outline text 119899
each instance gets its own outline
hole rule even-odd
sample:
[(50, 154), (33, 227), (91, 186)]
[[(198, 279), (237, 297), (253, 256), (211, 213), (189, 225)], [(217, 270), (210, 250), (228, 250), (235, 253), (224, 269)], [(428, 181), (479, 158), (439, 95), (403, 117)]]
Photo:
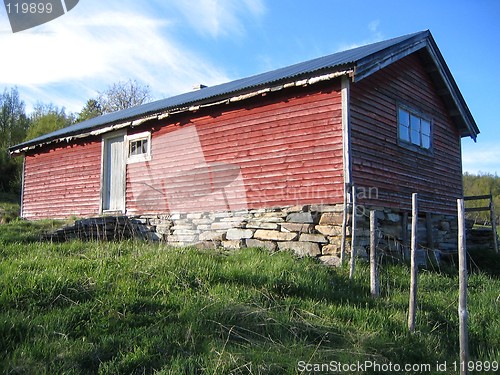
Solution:
[(31, 2), (24, 2), (22, 3), (7, 3), (5, 4), (7, 12), (10, 14), (50, 14), (53, 10), (53, 6), (51, 2), (46, 3), (40, 2), (41, 3)]

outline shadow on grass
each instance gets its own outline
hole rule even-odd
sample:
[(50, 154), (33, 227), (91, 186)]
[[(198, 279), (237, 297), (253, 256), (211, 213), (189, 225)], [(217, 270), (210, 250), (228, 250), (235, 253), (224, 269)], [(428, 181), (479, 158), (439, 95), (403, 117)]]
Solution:
[[(370, 304), (374, 301), (370, 296), (369, 286), (359, 284), (361, 283), (348, 279), (342, 275), (335, 269), (328, 269), (324, 266), (320, 264), (315, 264), (310, 270), (311, 277), (307, 279), (302, 278), (298, 280), (294, 277), (293, 270), (280, 270), (275, 278), (264, 273), (248, 273), (244, 272), (228, 274), (220, 273), (216, 274), (216, 281), (222, 284), (236, 285), (264, 290), (271, 295), (275, 299), (295, 298), (306, 299), (330, 303), (348, 300), (352, 303), (363, 305)], [(310, 259), (306, 259), (299, 262), (314, 262)]]

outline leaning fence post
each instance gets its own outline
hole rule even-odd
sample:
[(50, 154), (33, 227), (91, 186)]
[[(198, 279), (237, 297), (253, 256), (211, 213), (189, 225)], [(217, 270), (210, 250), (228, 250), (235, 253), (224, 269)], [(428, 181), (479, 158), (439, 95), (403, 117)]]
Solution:
[(418, 218), (418, 208), (417, 193), (412, 193), (412, 215), (411, 238), (411, 271), (410, 294), (409, 305), (408, 324), (408, 328), (410, 332), (414, 332), (415, 328), (416, 305), (417, 297), (417, 278), (418, 274), (417, 255), (417, 240)]
[(370, 288), (372, 296), (378, 297), (380, 293), (378, 273), (377, 266), (376, 238), (376, 211), (372, 210), (370, 212)]
[(492, 227), (492, 231), (493, 239), (494, 249), (497, 254), (499, 253), (498, 244), (497, 232), (496, 227), (496, 216), (494, 207), (494, 203), (492, 194), (490, 192), (490, 205), (489, 203), (490, 209), (490, 220)]
[(344, 197), (343, 201), (344, 205), (343, 209), (342, 232), (341, 244), (340, 261), (342, 265), (343, 265), (345, 261), (346, 251), (346, 242), (347, 230), (347, 226), (349, 211), (349, 202), (347, 198), (348, 192), (348, 185), (346, 184), (344, 188)]
[(468, 370), (467, 366), (469, 357), (468, 342), (468, 329), (467, 325), (468, 320), (467, 303), (467, 270), (466, 247), (466, 235), (465, 218), (464, 199), (457, 199), (458, 219), (458, 245), (459, 267), (459, 304), (458, 308), (459, 322), (460, 360), (460, 374), (467, 374)]
[(355, 186), (352, 186), (352, 216), (351, 223), (352, 221), (351, 232), (351, 249), (350, 270), (350, 274), (349, 276), (352, 280), (354, 276), (355, 267), (356, 251), (356, 214), (357, 210), (356, 201), (357, 201), (356, 196), (356, 190)]

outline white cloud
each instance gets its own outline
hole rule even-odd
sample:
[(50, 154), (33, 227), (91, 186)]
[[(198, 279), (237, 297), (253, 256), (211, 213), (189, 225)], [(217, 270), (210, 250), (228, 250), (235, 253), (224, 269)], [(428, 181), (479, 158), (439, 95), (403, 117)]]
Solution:
[(483, 173), (489, 173), (493, 174), (500, 173), (500, 150), (496, 144), (487, 142), (482, 142), (479, 144), (464, 141), (462, 149), (463, 153), (462, 159), (463, 163), (463, 171), (476, 174), (480, 172)]
[(366, 28), (370, 31), (370, 36), (358, 43), (341, 44), (337, 51), (342, 51), (351, 49), (381, 41), (384, 39), (384, 35), (379, 29), (380, 24), (380, 20), (376, 20), (370, 21)]
[[(153, 96), (159, 98), (190, 90), (193, 84), (200, 83), (211, 85), (229, 80), (228, 76), (177, 38), (178, 24), (187, 25), (199, 32), (207, 33), (213, 37), (224, 35), (240, 34), (244, 32), (243, 21), (247, 14), (257, 16), (263, 12), (264, 8), (261, 0), (246, 0), (242, 2), (234, 2), (230, 0), (203, 0), (191, 1), (173, 0), (168, 3), (157, 1), (142, 4), (128, 0), (103, 2), (89, 0), (78, 4), (70, 13), (36, 28), (13, 34), (4, 27), (9, 25), (6, 15), (0, 13), (0, 49), (9, 58), (3, 58), (0, 73), (0, 87), (18, 86), (29, 107), (38, 101), (51, 102), (75, 112), (81, 109), (85, 100), (95, 95), (96, 91), (102, 90), (110, 84), (121, 80), (134, 79), (150, 86)], [(172, 6), (177, 7), (187, 20), (177, 18)]]
[(368, 29), (373, 33), (377, 33), (378, 32), (378, 28), (380, 24), (380, 20), (373, 20), (375, 21), (371, 21), (368, 25)]
[(265, 8), (262, 0), (246, 0), (242, 1), (226, 0), (174, 0), (173, 4), (184, 16), (192, 28), (204, 35), (209, 35), (212, 37), (226, 36), (235, 34), (240, 35), (244, 33), (244, 28), (242, 20), (244, 15), (259, 16), (265, 12)]

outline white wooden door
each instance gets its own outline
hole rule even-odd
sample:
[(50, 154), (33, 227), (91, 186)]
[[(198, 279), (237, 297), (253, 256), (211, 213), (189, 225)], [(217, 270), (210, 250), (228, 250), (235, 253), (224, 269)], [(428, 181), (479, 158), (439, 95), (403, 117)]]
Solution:
[(125, 139), (124, 135), (120, 135), (107, 138), (104, 139), (103, 160), (103, 185), (102, 208), (103, 211), (116, 211), (125, 212), (125, 185), (126, 181), (125, 170), (126, 165), (125, 158)]

